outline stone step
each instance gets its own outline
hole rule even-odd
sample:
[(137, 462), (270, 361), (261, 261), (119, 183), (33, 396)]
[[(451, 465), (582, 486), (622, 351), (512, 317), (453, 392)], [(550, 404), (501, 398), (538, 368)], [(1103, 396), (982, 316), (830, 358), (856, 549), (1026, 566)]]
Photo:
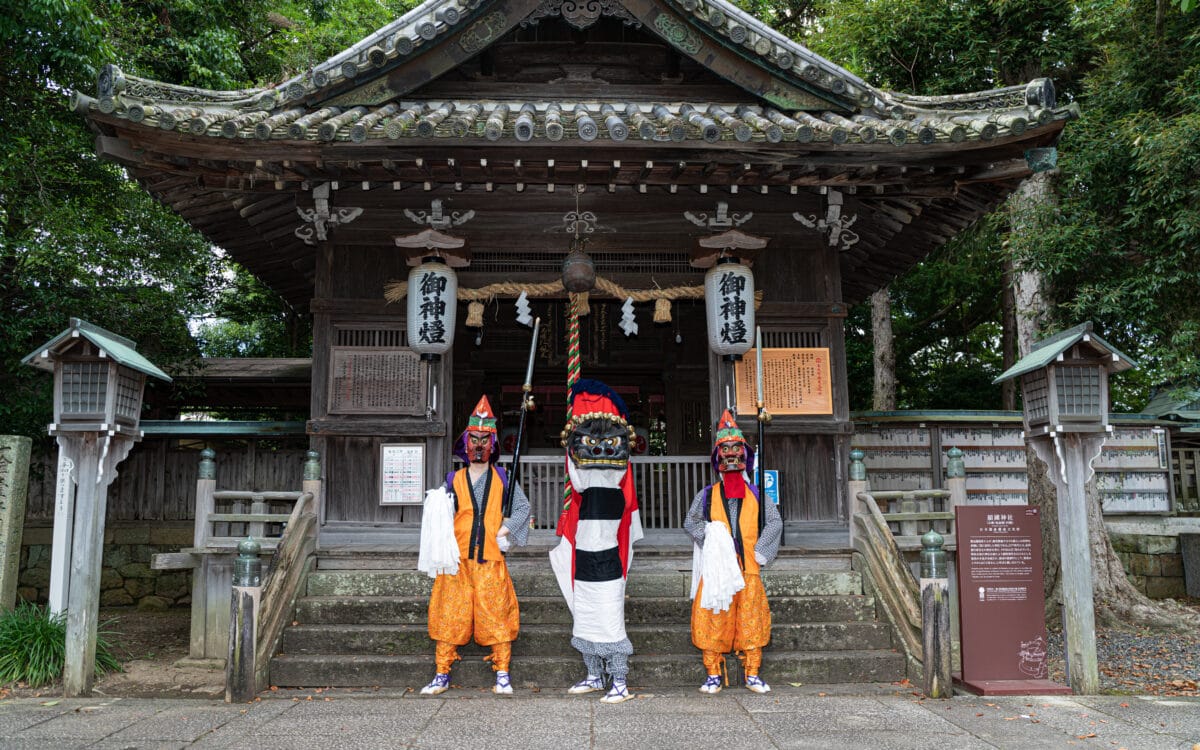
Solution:
[[(289, 655), (330, 653), (388, 655), (425, 654), (433, 648), (425, 624), (398, 625), (322, 624), (293, 626), (287, 629), (279, 648), (280, 653)], [(836, 623), (777, 624), (772, 627), (772, 646), (783, 651), (831, 651), (853, 649), (888, 649), (892, 646), (890, 629), (882, 623), (870, 622)], [(629, 625), (628, 634), (637, 652), (651, 654), (694, 654), (689, 626), (685, 624), (659, 625)], [(525, 625), (513, 647), (515, 657), (575, 654), (570, 644), (570, 629), (567, 624), (555, 625)], [(491, 650), (472, 644), (459, 649), (465, 659), (476, 653), (481, 656)]]
[[(309, 596), (297, 600), (294, 621), (304, 624), (426, 624), (429, 598), (425, 596)], [(858, 595), (778, 596), (769, 599), (774, 623), (794, 623), (869, 621), (875, 620), (875, 606), (873, 597)], [(626, 602), (626, 617), (629, 624), (648, 623), (689, 623), (691, 603), (686, 597), (630, 597)], [(544, 597), (526, 597), (519, 599), (522, 624), (570, 624), (571, 615), (561, 595)]]
[[(270, 683), (276, 686), (299, 687), (394, 687), (418, 689), (429, 681), (434, 671), (432, 652), (424, 655), (405, 655), (391, 656), (343, 654), (309, 655), (280, 655), (270, 661)], [(775, 651), (767, 648), (761, 673), (764, 679), (777, 684), (800, 683), (888, 682), (902, 679), (905, 673), (902, 654), (888, 650), (848, 650), (827, 652)], [(629, 684), (635, 688), (699, 685), (704, 680), (704, 671), (698, 653), (687, 655), (655, 655), (635, 653), (630, 660)], [(563, 691), (583, 676), (582, 659), (577, 654), (569, 656), (538, 656), (515, 660), (512, 666), (513, 682), (518, 691), (533, 688)], [(495, 682), (490, 665), (477, 658), (460, 660), (453, 669), (453, 685), (469, 688), (488, 688)]]
[[(395, 596), (428, 596), (432, 588), (432, 579), (416, 570), (316, 570), (309, 574), (306, 586), (307, 596), (347, 596), (370, 597)], [(768, 597), (862, 594), (861, 574), (850, 570), (786, 569), (764, 571), (762, 578)], [(660, 566), (643, 567), (633, 569), (628, 580), (626, 593), (629, 598), (652, 597), (689, 597), (692, 572)], [(558, 584), (547, 563), (534, 568), (527, 566), (513, 567), (511, 572), (518, 597), (560, 596)]]

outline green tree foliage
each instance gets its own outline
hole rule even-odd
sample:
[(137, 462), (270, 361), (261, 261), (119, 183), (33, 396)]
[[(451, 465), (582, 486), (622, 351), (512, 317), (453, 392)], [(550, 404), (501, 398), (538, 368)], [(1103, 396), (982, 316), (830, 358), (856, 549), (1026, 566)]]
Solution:
[[(0, 390), (0, 431), (41, 436), (50, 417), (50, 378), (18, 364), (21, 357), (66, 327), (69, 317), (78, 316), (139, 341), (141, 351), (162, 367), (179, 367), (202, 353), (201, 344), (218, 353), (307, 355), (309, 342), (305, 326), (285, 304), (224, 259), (180, 219), (155, 202), (118, 167), (95, 157), (94, 135), (68, 106), (69, 91), (93, 92), (97, 69), (112, 61), (131, 73), (184, 85), (231, 89), (281, 80), (302, 71), (399, 16), (410, 3), (369, 0), (179, 0), (0, 0), (0, 243)], [(214, 319), (200, 343), (189, 334), (190, 321)]]
[[(803, 43), (880, 87), (921, 95), (961, 93), (1023, 83), (1040, 76), (1052, 76), (1061, 95), (1071, 94), (1088, 48), (1080, 32), (1071, 25), (1073, 6), (1053, 0), (905, 0), (883, 3), (872, 0), (820, 0), (814, 5), (818, 18), (806, 27)], [(1000, 390), (990, 382), (1001, 370), (1001, 308), (1005, 223), (998, 213), (955, 238), (891, 284), (897, 368), (897, 406), (903, 409), (966, 408), (1000, 408)], [(848, 325), (848, 350), (852, 408), (870, 408), (872, 374), (869, 305), (863, 304), (852, 310)]]
[[(1016, 248), (1025, 262), (1043, 270), (1051, 280), (1063, 320), (1095, 319), (1110, 340), (1138, 359), (1142, 370), (1131, 386), (1165, 381), (1200, 382), (1200, 183), (1200, 19), (1168, 8), (1156, 25), (1156, 4), (1150, 0), (1087, 3), (1079, 25), (1097, 44), (1096, 68), (1086, 77), (1080, 97), (1082, 117), (1067, 128), (1060, 146), (1060, 205), (1042, 236)], [(1138, 394), (1124, 394), (1126, 401), (1139, 402)]]

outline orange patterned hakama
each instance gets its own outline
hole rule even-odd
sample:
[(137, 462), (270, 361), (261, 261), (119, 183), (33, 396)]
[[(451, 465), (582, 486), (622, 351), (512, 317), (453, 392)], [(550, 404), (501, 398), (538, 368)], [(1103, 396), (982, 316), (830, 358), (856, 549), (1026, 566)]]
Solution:
[(704, 662), (709, 674), (718, 674), (721, 657), (730, 651), (745, 652), (744, 667), (746, 675), (757, 675), (762, 657), (762, 648), (770, 642), (771, 616), (760, 574), (744, 572), (745, 588), (734, 596), (729, 610), (717, 613), (700, 606), (703, 580), (693, 601), (691, 621), (692, 643), (703, 652)]
[(510, 642), (516, 639), (520, 626), (518, 604), (511, 578), (504, 559), (481, 562), (460, 558), (458, 575), (438, 575), (434, 583), (428, 613), (428, 631), (431, 638), (438, 642), (437, 657), (439, 673), (447, 673), (457, 656), (455, 647), (468, 644), (472, 636), (480, 646), (493, 646), (491, 658), (493, 670), (508, 671), (508, 660), (511, 653)]

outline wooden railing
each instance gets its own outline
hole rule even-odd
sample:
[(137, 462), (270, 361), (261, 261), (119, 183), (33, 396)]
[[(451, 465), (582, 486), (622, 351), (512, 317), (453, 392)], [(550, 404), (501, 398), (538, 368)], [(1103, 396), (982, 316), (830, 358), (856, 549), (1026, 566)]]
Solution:
[(255, 651), (255, 680), (258, 692), (265, 689), (269, 683), (269, 665), (286, 625), (290, 620), (295, 601), (312, 562), (316, 547), (317, 512), (315, 494), (309, 490), (298, 497), (291, 514), (286, 517), (286, 524), (262, 586), (262, 591), (258, 611)]
[(923, 650), (920, 587), (904, 555), (905, 550), (918, 550), (921, 546), (920, 537), (933, 526), (942, 525), (938, 530), (945, 538), (947, 551), (953, 550), (953, 512), (931, 509), (950, 503), (951, 492), (944, 490), (913, 490), (915, 491), (858, 492), (856, 496), (858, 510), (850, 521), (854, 525), (853, 544), (866, 569), (862, 571), (872, 583), (879, 603), (900, 639), (908, 664), (920, 669)]
[[(631, 459), (643, 527), (650, 529), (681, 528), (685, 514), (696, 494), (713, 480), (709, 456), (644, 456)], [(565, 476), (565, 456), (522, 456), (520, 485), (531, 500), (534, 527), (540, 529), (554, 529), (562, 507)], [(502, 456), (499, 464), (507, 467), (510, 457)]]

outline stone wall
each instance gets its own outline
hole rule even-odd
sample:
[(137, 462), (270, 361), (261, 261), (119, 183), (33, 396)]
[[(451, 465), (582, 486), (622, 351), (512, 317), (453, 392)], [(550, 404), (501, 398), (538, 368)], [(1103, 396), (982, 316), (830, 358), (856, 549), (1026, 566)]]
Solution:
[[(153, 554), (174, 552), (193, 545), (194, 525), (190, 522), (163, 522), (126, 521), (110, 523), (106, 526), (100, 598), (101, 606), (136, 606), (140, 608), (159, 610), (177, 606), (184, 607), (191, 604), (192, 572), (188, 570), (151, 570), (150, 565)], [(51, 557), (52, 526), (46, 524), (26, 523), (23, 533), (18, 594), (20, 599), (44, 604), (48, 601)]]
[(1200, 533), (1200, 518), (1170, 518), (1109, 519), (1107, 523), (1110, 538), (1131, 582), (1151, 599), (1186, 597), (1184, 565), (1180, 546), (1179, 533)]

